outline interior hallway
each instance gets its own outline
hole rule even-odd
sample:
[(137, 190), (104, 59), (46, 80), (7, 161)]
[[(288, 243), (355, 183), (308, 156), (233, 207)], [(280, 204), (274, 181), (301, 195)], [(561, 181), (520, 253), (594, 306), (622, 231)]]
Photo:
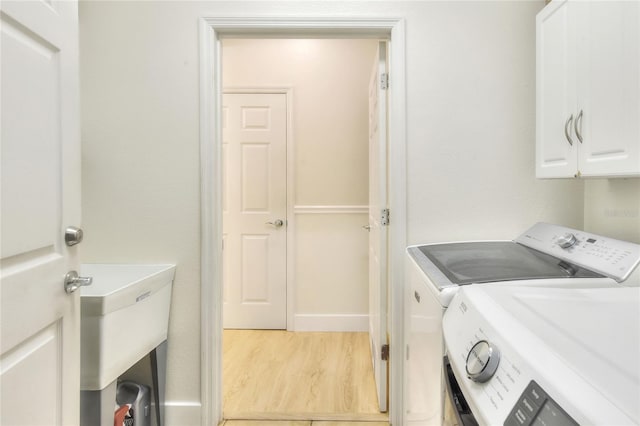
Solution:
[[(223, 410), (225, 419), (260, 420), (300, 420), (289, 426), (308, 426), (313, 419), (314, 426), (326, 426), (319, 421), (388, 421), (388, 414), (379, 412), (369, 350), (368, 333), (308, 332), (290, 332), (278, 330), (223, 330)], [(227, 426), (246, 426), (229, 422)], [(266, 426), (263, 422), (257, 426)]]

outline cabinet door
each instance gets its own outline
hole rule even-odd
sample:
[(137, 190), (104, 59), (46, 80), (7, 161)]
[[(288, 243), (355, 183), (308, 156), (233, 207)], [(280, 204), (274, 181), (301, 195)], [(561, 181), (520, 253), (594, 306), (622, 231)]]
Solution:
[(613, 1), (578, 2), (576, 11), (579, 15), (577, 31), (579, 39), (577, 105), (577, 113), (584, 113), (576, 128), (581, 131), (583, 142), (579, 148), (579, 170), (583, 176), (627, 176), (640, 174), (640, 19), (640, 1)]
[(536, 16), (536, 74), (537, 78), (536, 95), (536, 178), (573, 177), (577, 169), (577, 141), (568, 120), (575, 120), (576, 93), (575, 88), (575, 60), (576, 54), (574, 17), (572, 13), (573, 1), (553, 1)]

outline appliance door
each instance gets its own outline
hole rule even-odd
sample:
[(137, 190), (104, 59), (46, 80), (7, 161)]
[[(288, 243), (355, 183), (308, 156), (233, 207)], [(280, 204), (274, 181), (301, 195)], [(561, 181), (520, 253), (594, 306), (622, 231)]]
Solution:
[(443, 368), (444, 380), (446, 385), (445, 389), (444, 412), (444, 426), (479, 426), (457, 382), (447, 356), (443, 358)]

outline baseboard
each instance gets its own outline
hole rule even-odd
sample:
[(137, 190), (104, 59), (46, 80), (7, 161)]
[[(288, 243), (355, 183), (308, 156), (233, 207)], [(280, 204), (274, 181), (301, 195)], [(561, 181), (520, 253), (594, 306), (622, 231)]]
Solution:
[(369, 316), (366, 314), (296, 314), (294, 317), (294, 324), (293, 331), (315, 331), (338, 332), (364, 332), (368, 331)]
[(165, 424), (168, 425), (193, 426), (201, 426), (201, 413), (202, 407), (200, 402), (182, 401), (167, 401), (165, 404)]

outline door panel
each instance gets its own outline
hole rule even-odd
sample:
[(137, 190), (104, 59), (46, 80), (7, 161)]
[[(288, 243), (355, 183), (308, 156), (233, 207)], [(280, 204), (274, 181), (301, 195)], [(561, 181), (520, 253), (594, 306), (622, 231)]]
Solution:
[(267, 213), (269, 210), (269, 187), (271, 183), (269, 180), (269, 166), (270, 148), (269, 143), (258, 144), (248, 143), (243, 143), (241, 147), (242, 151), (241, 155), (242, 167), (242, 213), (257, 212)]
[(64, 274), (79, 267), (76, 248), (65, 247), (63, 234), (66, 226), (80, 226), (80, 158), (79, 145), (77, 4), (73, 2), (4, 2), (0, 3), (1, 37), (1, 142), (1, 291), (0, 388), (0, 424), (23, 425), (79, 424), (79, 294), (66, 295), (63, 285)]
[(572, 177), (577, 169), (577, 139), (573, 133), (572, 126), (567, 124), (568, 134), (574, 145), (570, 144), (565, 133), (565, 126), (570, 117), (576, 118), (575, 63), (576, 51), (574, 20), (571, 9), (574, 2), (566, 1), (560, 1), (550, 4), (537, 16), (536, 49), (537, 66), (536, 103), (536, 136), (537, 142), (536, 157), (536, 178)]
[[(224, 328), (286, 329), (286, 94), (225, 94), (223, 98), (223, 177), (223, 222), (224, 244), (223, 264), (224, 296)], [(276, 220), (282, 220), (282, 226), (276, 226)]]
[(382, 347), (388, 343), (387, 328), (387, 253), (388, 228), (381, 220), (381, 211), (388, 208), (387, 199), (387, 103), (386, 90), (381, 87), (381, 75), (387, 73), (386, 60), (386, 44), (382, 41), (379, 45), (378, 54), (375, 60), (369, 86), (369, 248), (369, 329), (372, 357), (380, 411), (387, 411), (388, 362), (382, 359)]
[(579, 122), (584, 142), (579, 148), (579, 167), (583, 176), (590, 176), (636, 174), (640, 168), (640, 76), (640, 2), (615, 1), (611, 2), (580, 2), (575, 4), (580, 19), (577, 33), (582, 37), (578, 68), (578, 109), (583, 111), (584, 117)]
[[(58, 343), (63, 339), (60, 335), (60, 323), (55, 323), (34, 335), (3, 356), (2, 377), (4, 392), (1, 393), (2, 415), (2, 424), (11, 425), (45, 425), (54, 424), (59, 417), (59, 408), (53, 395), (57, 395), (60, 378), (56, 374), (62, 370), (62, 355)], [(38, 410), (31, 410), (27, 413), (21, 410), (10, 409), (13, 407), (24, 406), (24, 398), (27, 394), (32, 401), (38, 404)], [(11, 384), (9, 388), (4, 388), (4, 383)], [(39, 371), (37, 375), (32, 374), (32, 371)]]

